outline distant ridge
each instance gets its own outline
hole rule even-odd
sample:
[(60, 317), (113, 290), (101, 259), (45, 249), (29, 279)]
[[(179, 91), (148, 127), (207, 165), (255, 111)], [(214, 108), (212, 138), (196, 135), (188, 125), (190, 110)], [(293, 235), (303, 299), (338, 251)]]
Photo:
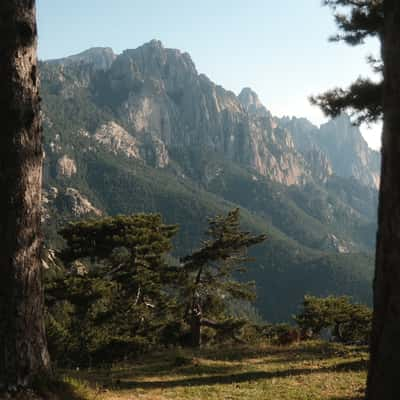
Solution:
[(84, 51), (78, 54), (72, 55), (64, 58), (48, 60), (44, 61), (50, 64), (67, 65), (78, 63), (90, 64), (94, 65), (95, 69), (102, 70), (106, 70), (110, 68), (113, 62), (117, 56), (113, 52), (112, 48), (108, 47), (95, 47)]

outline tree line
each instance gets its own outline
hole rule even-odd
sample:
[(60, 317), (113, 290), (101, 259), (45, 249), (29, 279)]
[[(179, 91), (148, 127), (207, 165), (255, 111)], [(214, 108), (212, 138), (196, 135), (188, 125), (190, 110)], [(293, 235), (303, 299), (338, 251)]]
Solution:
[(329, 331), (329, 339), (345, 343), (368, 344), (371, 327), (371, 310), (365, 305), (353, 304), (349, 297), (333, 297), (321, 298), (305, 296), (301, 311), (294, 319), (296, 324), (270, 324), (259, 318), (252, 318), (248, 311), (256, 297), (255, 282), (243, 282), (239, 275), (245, 272), (251, 259), (248, 255), (249, 248), (266, 240), (266, 235), (254, 235), (241, 229), (239, 208), (210, 219), (204, 239), (192, 253), (179, 259), (172, 256), (173, 242), (178, 226), (165, 224), (159, 214), (138, 214), (94, 219), (67, 224), (60, 232), (66, 243), (48, 270), (46, 282), (46, 318), (49, 349), (53, 360), (64, 366), (87, 366), (131, 359), (141, 354), (168, 347), (239, 344), (259, 341), (280, 344), (287, 344), (300, 340), (321, 338), (322, 331)]
[(239, 208), (223, 216), (217, 216), (210, 219), (204, 240), (194, 252), (178, 260), (171, 255), (172, 241), (178, 230), (177, 226), (164, 224), (159, 214), (139, 214), (88, 220), (68, 224), (60, 233), (65, 241), (65, 247), (60, 251), (57, 264), (49, 269), (47, 282), (46, 293), (49, 346), (56, 358), (73, 360), (82, 357), (103, 361), (106, 353), (111, 359), (152, 349), (156, 345), (189, 345), (199, 348), (205, 335), (203, 329), (212, 330), (217, 341), (228, 336), (237, 341), (236, 332), (244, 323), (231, 315), (229, 307), (233, 304), (245, 304), (255, 299), (254, 282), (240, 282), (237, 275), (246, 271), (249, 248), (264, 241), (266, 235), (254, 235), (241, 229)]

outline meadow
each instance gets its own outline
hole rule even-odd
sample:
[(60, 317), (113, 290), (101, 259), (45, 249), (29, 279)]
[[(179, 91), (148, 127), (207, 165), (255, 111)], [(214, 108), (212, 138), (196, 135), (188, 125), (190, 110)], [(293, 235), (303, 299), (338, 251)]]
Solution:
[(363, 398), (368, 360), (368, 354), (366, 346), (347, 346), (331, 343), (312, 341), (285, 346), (259, 345), (230, 348), (208, 348), (197, 351), (187, 350), (168, 350), (127, 363), (96, 369), (62, 371), (62, 380), (68, 389), (65, 399), (84, 400), (248, 400), (272, 399), (287, 400), (358, 400)]

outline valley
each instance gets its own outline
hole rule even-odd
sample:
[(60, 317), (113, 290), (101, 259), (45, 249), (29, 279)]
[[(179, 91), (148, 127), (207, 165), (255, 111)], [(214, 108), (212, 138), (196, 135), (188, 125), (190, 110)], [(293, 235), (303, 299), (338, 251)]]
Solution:
[(198, 73), (190, 55), (178, 50), (164, 48), (160, 41), (152, 41), (116, 56), (109, 48), (94, 48), (75, 56), (42, 62), (41, 70), (45, 149), (44, 226), (49, 248), (59, 248), (61, 242), (57, 232), (67, 221), (104, 215), (130, 214), (140, 212), (161, 213), (165, 221), (180, 227), (175, 243), (175, 257), (183, 256), (193, 250), (201, 238), (209, 217), (240, 207), (244, 228), (257, 233), (267, 233), (268, 240), (254, 251), (254, 261), (247, 277), (256, 281), (258, 310), (264, 319), (274, 322), (289, 320), (306, 293), (322, 296), (331, 294), (352, 296), (355, 300), (370, 304), (376, 225), (377, 190), (379, 183), (379, 153), (370, 149), (359, 131), (345, 114), (318, 128), (303, 118), (275, 118), (251, 89), (246, 88), (237, 96)]

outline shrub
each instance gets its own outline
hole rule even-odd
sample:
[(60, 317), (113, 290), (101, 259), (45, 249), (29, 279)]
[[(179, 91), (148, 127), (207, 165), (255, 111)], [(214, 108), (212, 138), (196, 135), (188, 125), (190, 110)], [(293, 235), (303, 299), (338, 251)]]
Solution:
[(294, 317), (301, 330), (304, 332), (308, 330), (312, 332), (312, 336), (319, 337), (323, 329), (330, 329), (332, 333), (332, 340), (336, 340), (343, 343), (355, 342), (364, 343), (368, 342), (371, 329), (372, 312), (367, 306), (359, 304), (353, 304), (348, 296), (343, 296), (339, 297), (331, 296), (321, 298), (305, 295), (303, 302), (303, 309), (298, 315)]

